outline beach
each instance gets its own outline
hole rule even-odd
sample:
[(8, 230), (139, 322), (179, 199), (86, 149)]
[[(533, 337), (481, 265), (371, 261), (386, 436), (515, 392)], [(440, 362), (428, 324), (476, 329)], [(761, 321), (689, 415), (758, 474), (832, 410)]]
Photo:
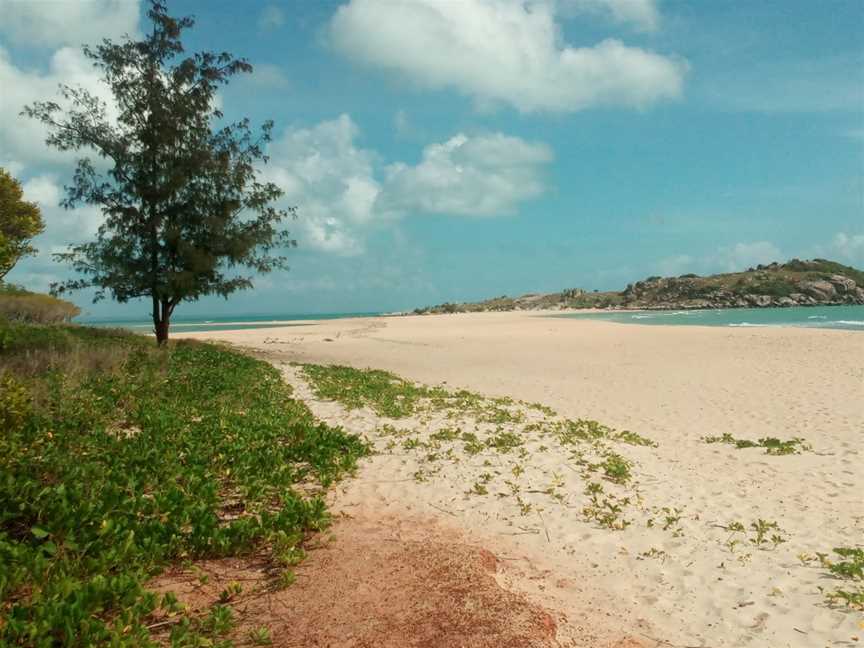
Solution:
[[(645, 646), (851, 646), (864, 639), (862, 612), (825, 604), (824, 591), (836, 585), (815, 557), (836, 547), (860, 547), (864, 539), (864, 476), (860, 445), (864, 422), (864, 335), (856, 332), (808, 329), (644, 326), (548, 317), (541, 313), (516, 312), (344, 319), (287, 327), (183, 333), (175, 337), (217, 340), (255, 352), (282, 368), (286, 379), (320, 419), (367, 436), (380, 451), (332, 495), (334, 510), (362, 520), (386, 520), (385, 527), (400, 536), (450, 534), (493, 552), (504, 564), (498, 579), (554, 616), (562, 645), (595, 645), (584, 639), (587, 626), (606, 639), (617, 633)], [(382, 369), (416, 382), (513, 401), (508, 411), (520, 412), (496, 425), (474, 422), (478, 434), (525, 431), (588, 418), (634, 437), (606, 434), (602, 442), (576, 451), (555, 434), (522, 440), (519, 452), (484, 450), (473, 456), (455, 457), (462, 445), (443, 444), (454, 414), (437, 410), (392, 421), (366, 408), (352, 409), (319, 396), (297, 363)], [(591, 453), (614, 453), (630, 464), (627, 481), (603, 480)], [(619, 518), (601, 523), (585, 487), (601, 483), (606, 504), (621, 504)], [(801, 440), (788, 454), (770, 454), (765, 447), (736, 447), (733, 441), (766, 439)], [(381, 430), (398, 428), (420, 441), (395, 447)], [(406, 449), (418, 445), (450, 453), (433, 464), (428, 455)], [(550, 407), (553, 415), (529, 404)]]

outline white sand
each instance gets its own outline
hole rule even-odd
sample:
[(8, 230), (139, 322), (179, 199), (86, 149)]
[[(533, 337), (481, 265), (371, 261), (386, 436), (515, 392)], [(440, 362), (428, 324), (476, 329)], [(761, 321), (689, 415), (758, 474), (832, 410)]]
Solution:
[[(517, 573), (523, 563), (526, 577), (519, 586), (562, 613), (572, 627), (588, 621), (598, 608), (615, 616), (616, 623), (634, 636), (653, 636), (681, 646), (838, 646), (864, 643), (864, 614), (825, 607), (818, 587), (836, 586), (817, 565), (804, 565), (796, 556), (864, 543), (864, 473), (860, 446), (864, 429), (864, 334), (847, 331), (643, 326), (539, 317), (535, 314), (509, 313), (339, 320), (298, 327), (182, 334), (186, 337), (218, 339), (264, 351), (275, 360), (330, 363), (387, 369), (412, 380), (543, 403), (569, 418), (589, 418), (651, 438), (659, 448), (615, 445), (615, 450), (633, 461), (634, 486), (624, 490), (607, 484), (608, 492), (632, 498), (624, 515), (632, 524), (622, 531), (600, 528), (583, 517), (585, 481), (566, 450), (545, 439), (530, 439), (528, 458), (486, 453), (458, 462), (424, 463), (421, 453), (394, 451), (370, 459), (335, 502), (336, 508), (429, 516), (458, 527), (510, 557)], [(295, 369), (286, 366), (286, 374), (320, 417), (371, 437), (381, 449), (386, 440), (375, 433), (382, 420), (364, 409), (346, 413), (340, 406), (314, 399)], [(727, 433), (743, 439), (804, 437), (815, 451), (775, 458), (756, 448), (739, 450), (727, 445), (704, 443), (702, 436)], [(775, 549), (757, 548), (748, 542), (754, 533), (732, 534), (720, 528), (735, 520), (748, 526), (759, 519), (777, 522), (786, 541)], [(516, 463), (524, 467), (522, 499), (533, 506), (525, 515), (504, 485)], [(433, 417), (391, 423), (423, 435), (449, 424), (446, 419)], [(484, 471), (493, 475), (486, 496), (464, 494)], [(680, 509), (680, 520), (664, 531), (665, 508)], [(415, 471), (432, 469), (425, 482), (414, 481)], [(559, 498), (542, 493), (552, 483)], [(730, 551), (729, 538), (742, 541)]]

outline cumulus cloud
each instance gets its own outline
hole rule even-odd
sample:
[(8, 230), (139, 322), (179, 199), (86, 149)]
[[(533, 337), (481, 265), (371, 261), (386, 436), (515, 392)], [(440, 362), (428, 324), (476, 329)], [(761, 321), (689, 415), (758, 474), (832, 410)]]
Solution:
[[(591, 47), (574, 47), (563, 41), (557, 3), (522, 0), (462, 0), (456, 3), (433, 0), (352, 0), (338, 9), (328, 26), (333, 47), (352, 59), (399, 75), (422, 86), (437, 89), (454, 89), (475, 99), (480, 105), (506, 103), (524, 112), (538, 111), (567, 112), (603, 105), (642, 107), (681, 95), (687, 64), (637, 47), (630, 47), (615, 39), (607, 39)], [(576, 8), (604, 7), (623, 15), (625, 3), (610, 0), (574, 3)]]
[(126, 34), (134, 35), (137, 31), (139, 16), (139, 4), (137, 0), (0, 0), (0, 34), (13, 43), (57, 47), (66, 45), (79, 46), (86, 43), (98, 43), (104, 38), (118, 38)]
[(359, 128), (347, 114), (312, 127), (290, 129), (274, 142), (269, 151), (272, 160), (265, 170), (267, 177), (284, 189), (283, 205), (300, 205), (301, 215), (298, 221), (301, 241), (307, 247), (349, 256), (361, 253), (364, 248), (364, 239), (371, 227), (414, 214), (447, 214), (461, 216), (492, 216), (513, 213), (521, 203), (543, 193), (542, 169), (553, 157), (548, 146), (501, 134), (471, 135), (459, 134), (442, 143), (431, 144), (424, 149), (420, 162), (415, 165), (398, 162), (384, 165), (376, 152), (358, 146)]
[(7, 51), (0, 47), (0, 106), (0, 148), (5, 156), (23, 166), (29, 166), (34, 163), (68, 161), (74, 158), (74, 154), (60, 152), (43, 145), (48, 131), (41, 123), (20, 115), (23, 107), (36, 101), (58, 100), (58, 85), (82, 86), (96, 96), (104, 100), (109, 107), (113, 105), (109, 89), (100, 80), (91, 63), (79, 49), (68, 47), (61, 48), (52, 55), (46, 73), (22, 70), (13, 63)]
[(415, 166), (399, 163), (388, 166), (386, 172), (385, 208), (401, 212), (416, 211), (433, 214), (448, 214), (474, 216), (491, 216), (514, 212), (519, 203), (543, 193), (544, 185), (539, 171), (542, 165), (551, 161), (553, 156), (550, 148), (544, 144), (528, 142), (519, 138), (498, 134), (470, 137), (460, 133), (441, 144), (433, 144), (425, 148), (420, 163)]
[(45, 245), (56, 251), (71, 243), (86, 241), (94, 236), (102, 219), (102, 215), (98, 207), (88, 206), (67, 210), (61, 207), (60, 203), (65, 194), (62, 185), (54, 174), (45, 174), (32, 177), (21, 186), (26, 200), (36, 202), (39, 206), (46, 225), (45, 233), (36, 241)]
[(282, 198), (284, 205), (302, 205), (302, 217), (298, 222), (304, 244), (316, 249), (347, 255), (357, 254), (363, 251), (362, 238), (356, 230), (372, 218), (372, 208), (380, 190), (373, 173), (373, 153), (355, 146), (355, 139), (359, 133), (358, 127), (348, 115), (342, 115), (336, 119), (323, 122), (311, 128), (288, 129), (269, 149), (270, 164), (264, 169), (268, 179), (282, 187), (286, 195)]

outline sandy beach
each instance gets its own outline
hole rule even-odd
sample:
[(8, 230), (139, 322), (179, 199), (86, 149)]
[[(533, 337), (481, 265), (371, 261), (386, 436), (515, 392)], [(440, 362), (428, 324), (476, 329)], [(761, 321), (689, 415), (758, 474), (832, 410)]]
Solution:
[[(837, 547), (861, 547), (864, 540), (864, 474), (860, 449), (864, 424), (864, 333), (811, 329), (641, 326), (547, 317), (535, 312), (349, 319), (280, 328), (183, 333), (180, 337), (219, 340), (263, 354), (278, 367), (319, 418), (367, 436), (380, 452), (333, 494), (333, 508), (356, 519), (385, 520), (394, 535), (456, 534), (502, 558), (501, 582), (547, 609), (556, 618), (560, 645), (600, 645), (615, 632), (647, 646), (852, 646), (864, 641), (863, 613), (826, 605), (822, 591), (836, 585), (813, 557)], [(632, 479), (624, 485), (601, 481), (603, 496), (621, 504), (620, 522), (603, 525), (589, 517), (592, 449), (576, 452), (554, 435), (525, 438), (518, 452), (453, 456), (460, 446), (439, 444), (454, 416), (440, 411), (396, 420), (320, 398), (295, 362), (385, 369), (409, 380), (515, 400), (521, 424), (461, 421), (483, 435), (537, 428), (568, 420), (590, 419), (657, 444), (627, 444), (612, 436), (602, 452), (618, 452), (631, 464)], [(810, 449), (776, 457), (759, 447), (743, 448), (704, 440), (728, 434), (735, 439), (801, 439)], [(429, 454), (408, 449), (418, 445), (450, 453), (433, 464)], [(528, 402), (546, 405), (554, 415), (528, 406)], [(585, 639), (585, 627), (595, 630), (596, 643)]]

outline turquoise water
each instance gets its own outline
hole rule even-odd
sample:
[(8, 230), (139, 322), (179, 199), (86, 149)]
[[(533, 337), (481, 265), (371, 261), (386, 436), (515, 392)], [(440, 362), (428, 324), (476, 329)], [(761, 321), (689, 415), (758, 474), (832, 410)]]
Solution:
[[(310, 322), (357, 317), (368, 317), (380, 315), (380, 313), (331, 313), (327, 314), (264, 314), (219, 316), (196, 318), (178, 318), (170, 323), (173, 332), (182, 332), (257, 329), (262, 328), (299, 326), (306, 322)], [(85, 318), (76, 318), (75, 323), (99, 327), (122, 328), (144, 333), (151, 333), (153, 326), (152, 321), (145, 319)]]
[(826, 307), (803, 307), (670, 311), (613, 311), (598, 313), (576, 313), (560, 315), (560, 317), (579, 319), (591, 319), (627, 323), (650, 325), (688, 325), (742, 327), (762, 327), (769, 326), (836, 329), (864, 331), (864, 306), (828, 306)]

